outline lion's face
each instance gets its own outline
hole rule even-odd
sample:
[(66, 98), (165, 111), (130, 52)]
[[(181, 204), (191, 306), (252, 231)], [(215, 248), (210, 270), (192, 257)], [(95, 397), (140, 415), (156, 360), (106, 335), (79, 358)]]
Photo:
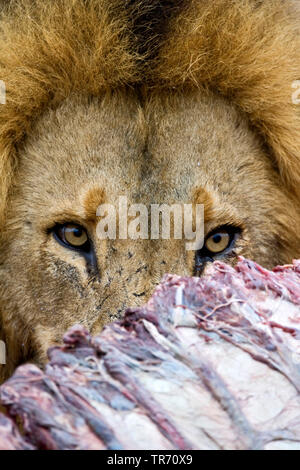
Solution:
[[(9, 211), (3, 236), (0, 275), (4, 327), (14, 334), (14, 349), (10, 355), (12, 363), (32, 358), (40, 363), (45, 360), (47, 348), (60, 340), (65, 330), (75, 323), (83, 323), (95, 334), (107, 322), (120, 317), (126, 307), (145, 303), (165, 272), (192, 276), (197, 265), (202, 273), (213, 258), (234, 263), (238, 255), (252, 258), (267, 267), (291, 261), (292, 257), (300, 256), (296, 227), (300, 220), (292, 196), (284, 188), (267, 152), (260, 140), (249, 127), (242, 114), (220, 98), (202, 95), (198, 92), (163, 94), (141, 97), (126, 91), (108, 94), (97, 100), (71, 99), (59, 108), (44, 115), (19, 151), (21, 164), (10, 196)], [(204, 204), (206, 246), (197, 253), (186, 250), (186, 240), (101, 240), (97, 235), (97, 206), (106, 203), (117, 206), (119, 196), (126, 196), (129, 204), (155, 204), (193, 203)]]

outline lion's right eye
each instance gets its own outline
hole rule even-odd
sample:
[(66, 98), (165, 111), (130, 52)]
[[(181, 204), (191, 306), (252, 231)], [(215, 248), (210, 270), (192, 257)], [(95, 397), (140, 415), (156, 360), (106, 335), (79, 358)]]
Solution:
[(69, 248), (81, 251), (86, 251), (86, 252), (90, 250), (90, 244), (88, 235), (86, 230), (82, 226), (75, 224), (69, 223), (60, 225), (56, 225), (53, 230), (54, 235), (57, 240), (62, 243)]

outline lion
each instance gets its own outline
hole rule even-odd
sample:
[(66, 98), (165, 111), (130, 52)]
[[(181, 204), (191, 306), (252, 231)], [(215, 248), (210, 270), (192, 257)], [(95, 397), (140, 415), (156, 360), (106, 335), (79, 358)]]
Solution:
[[(0, 78), (6, 87), (6, 103), (0, 106), (0, 338), (6, 344), (6, 365), (0, 368), (1, 381), (9, 377), (17, 366), (27, 361), (45, 364), (48, 347), (60, 343), (63, 333), (74, 324), (82, 324), (94, 335), (109, 322), (121, 318), (126, 307), (144, 304), (166, 272), (186, 276), (203, 275), (213, 261), (221, 260), (234, 265), (239, 256), (253, 259), (266, 268), (288, 263), (300, 256), (300, 108), (292, 100), (293, 86), (300, 77), (300, 55), (299, 12), (294, 0), (172, 0), (12, 0), (3, 3), (0, 21)], [(204, 205), (204, 240), (200, 249), (186, 250), (184, 239), (104, 238), (97, 236), (98, 208), (104, 204), (114, 205), (121, 196), (130, 204)]]

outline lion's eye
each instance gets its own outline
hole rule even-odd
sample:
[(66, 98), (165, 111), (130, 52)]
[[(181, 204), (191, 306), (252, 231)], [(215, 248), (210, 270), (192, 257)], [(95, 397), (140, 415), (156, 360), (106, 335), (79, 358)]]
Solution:
[(67, 224), (59, 225), (55, 227), (54, 232), (55, 236), (62, 242), (70, 248), (82, 250), (86, 250), (88, 245), (89, 245), (89, 241), (87, 233), (85, 229), (79, 225), (69, 223)]
[(222, 230), (213, 234), (206, 239), (205, 244), (205, 248), (213, 254), (217, 254), (223, 252), (230, 245), (231, 241), (231, 237), (227, 230)]
[(225, 256), (229, 256), (233, 254), (234, 250), (235, 243), (239, 235), (242, 231), (240, 227), (228, 225), (224, 225), (217, 228), (208, 234), (205, 239), (203, 248), (197, 251), (195, 255), (195, 262), (194, 275), (199, 276), (201, 275), (207, 262), (211, 262), (221, 257)]
[(52, 234), (55, 240), (60, 244), (72, 251), (77, 251), (80, 256), (83, 256), (86, 261), (87, 271), (88, 274), (93, 276), (99, 275), (99, 271), (98, 266), (97, 259), (92, 240), (90, 238), (86, 229), (78, 224), (69, 222), (64, 224), (57, 224), (47, 231)]

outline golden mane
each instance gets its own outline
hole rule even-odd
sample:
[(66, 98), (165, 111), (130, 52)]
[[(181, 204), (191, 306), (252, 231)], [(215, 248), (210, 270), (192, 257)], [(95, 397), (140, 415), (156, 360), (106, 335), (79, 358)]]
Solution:
[[(2, 224), (7, 196), (17, 161), (16, 147), (28, 133), (32, 125), (44, 110), (57, 105), (73, 92), (97, 97), (104, 91), (119, 87), (144, 85), (157, 88), (170, 88), (195, 87), (221, 94), (233, 102), (248, 115), (250, 122), (263, 136), (286, 183), (299, 192), (300, 172), (300, 112), (292, 102), (292, 82), (300, 78), (300, 16), (296, 9), (294, 0), (217, 0), (145, 1), (123, 0), (12, 0), (2, 11), (0, 23), (0, 79), (6, 83), (7, 97), (6, 105), (0, 105), (0, 224)], [(164, 21), (158, 19), (164, 13)]]

